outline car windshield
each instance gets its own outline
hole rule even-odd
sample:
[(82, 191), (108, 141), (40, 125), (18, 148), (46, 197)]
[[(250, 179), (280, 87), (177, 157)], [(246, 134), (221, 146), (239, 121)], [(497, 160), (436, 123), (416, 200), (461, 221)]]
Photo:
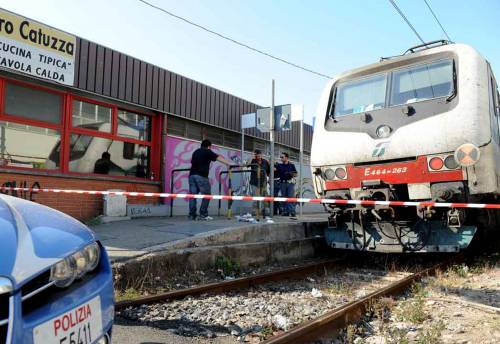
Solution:
[(385, 104), (385, 100), (387, 77), (385, 74), (343, 83), (337, 86), (335, 97), (334, 117), (335, 117), (383, 108)]
[(447, 60), (445, 61), (440, 61), (429, 64), (412, 67), (392, 72), (392, 83), (390, 99), (390, 105), (392, 106), (412, 103), (423, 100), (442, 97), (451, 95), (453, 91), (453, 66), (452, 61)]

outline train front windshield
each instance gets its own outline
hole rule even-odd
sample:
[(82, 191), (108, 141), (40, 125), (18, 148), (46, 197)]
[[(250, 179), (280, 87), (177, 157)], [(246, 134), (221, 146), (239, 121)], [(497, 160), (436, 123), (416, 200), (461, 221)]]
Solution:
[[(334, 100), (333, 117), (337, 117), (380, 109), (390, 106), (403, 105), (425, 100), (451, 96), (454, 91), (454, 69), (452, 60), (444, 60), (431, 63), (408, 67), (356, 80), (339, 83), (336, 87)], [(390, 82), (390, 91), (387, 95), (387, 82)]]

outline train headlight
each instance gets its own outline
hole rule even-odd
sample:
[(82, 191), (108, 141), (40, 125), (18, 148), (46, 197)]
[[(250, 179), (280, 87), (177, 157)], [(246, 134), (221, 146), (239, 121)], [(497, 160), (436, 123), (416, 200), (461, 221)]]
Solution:
[(376, 130), (376, 135), (380, 138), (386, 138), (390, 135), (392, 130), (389, 126), (385, 125), (380, 125)]
[(460, 166), (464, 167), (468, 167), (474, 165), (480, 158), (480, 151), (478, 147), (471, 143), (467, 143), (462, 145), (455, 151), (454, 156), (455, 160)]
[(335, 171), (333, 169), (329, 168), (324, 171), (324, 172), (326, 179), (330, 180), (334, 180), (335, 178)]
[(449, 155), (445, 158), (444, 163), (445, 167), (450, 170), (457, 169), (459, 166), (455, 160), (455, 159), (453, 155)]
[(430, 169), (435, 171), (440, 170), (443, 168), (443, 164), (444, 164), (443, 160), (439, 157), (434, 157), (429, 160), (429, 165)]
[(341, 167), (339, 167), (335, 169), (335, 176), (339, 179), (345, 179), (347, 175), (345, 168)]

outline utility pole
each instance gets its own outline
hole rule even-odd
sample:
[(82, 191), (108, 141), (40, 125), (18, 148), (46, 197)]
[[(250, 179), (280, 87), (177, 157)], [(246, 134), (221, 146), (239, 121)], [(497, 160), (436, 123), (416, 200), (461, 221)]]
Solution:
[[(270, 182), (269, 180), (270, 188), (270, 196), (274, 198), (274, 137), (275, 127), (274, 118), (275, 96), (275, 81), (273, 78), (272, 83), (272, 94), (271, 105), (270, 112), (271, 110), (270, 119), (270, 129), (271, 127), (270, 134), (271, 153), (270, 162)], [(272, 217), (274, 213), (274, 202), (270, 202), (270, 217)]]
[[(304, 139), (303, 137), (304, 135), (303, 130), (304, 118), (304, 113), (302, 113), (302, 116), (300, 122), (300, 137), (299, 150), (300, 148), (299, 155), (299, 193), (298, 197), (301, 198), (303, 197), (303, 143)], [(302, 218), (303, 212), (303, 204), (301, 201), (299, 204), (299, 214)]]

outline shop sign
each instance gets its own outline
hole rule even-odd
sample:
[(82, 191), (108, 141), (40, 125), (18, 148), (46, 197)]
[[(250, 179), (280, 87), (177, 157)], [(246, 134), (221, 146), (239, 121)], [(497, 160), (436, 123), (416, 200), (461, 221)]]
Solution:
[(73, 85), (74, 79), (74, 70), (76, 47), (76, 37), (63, 32), (49, 27), (37, 22), (12, 13), (0, 8), (0, 67), (32, 75), (41, 78), (50, 80), (67, 85)]

